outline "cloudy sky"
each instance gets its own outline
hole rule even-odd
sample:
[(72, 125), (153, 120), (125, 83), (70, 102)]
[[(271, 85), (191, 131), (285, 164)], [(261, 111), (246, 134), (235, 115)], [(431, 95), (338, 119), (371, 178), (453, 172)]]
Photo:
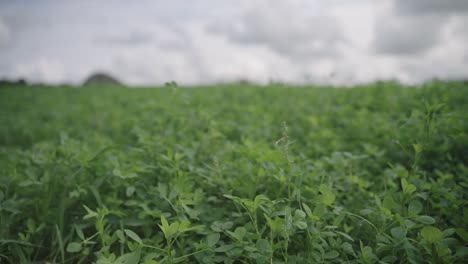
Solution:
[(115, 0), (35, 0), (0, 0), (0, 78), (24, 78), (34, 82), (67, 83), (79, 83), (91, 73), (97, 71), (109, 72), (129, 84), (159, 84), (172, 80), (185, 84), (194, 84), (232, 81), (243, 79), (266, 83), (270, 81), (330, 83), (335, 84), (368, 82), (379, 79), (396, 79), (411, 83), (436, 78), (468, 78), (468, 0), (462, 0), (222, 0), (147, 0), (137, 1)]

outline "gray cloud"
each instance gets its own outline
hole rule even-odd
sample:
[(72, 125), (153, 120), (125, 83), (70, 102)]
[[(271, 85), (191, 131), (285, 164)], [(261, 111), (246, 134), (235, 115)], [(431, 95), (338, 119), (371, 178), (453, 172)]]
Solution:
[(4, 48), (10, 45), (11, 35), (10, 30), (6, 24), (2, 20), (0, 16), (0, 48)]
[(5, 61), (0, 61), (0, 78), (10, 78), (12, 77), (8, 75), (11, 75), (11, 65)]
[(398, 55), (413, 56), (423, 54), (441, 43), (443, 31), (454, 17), (466, 17), (468, 13), (468, 1), (464, 0), (393, 0), (392, 7), (383, 14), (377, 18), (377, 22), (375, 26), (374, 41), (374, 49), (377, 53), (393, 55)]
[(464, 0), (394, 0), (394, 7), (395, 11), (400, 13), (409, 15), (413, 14), (432, 14), (451, 13), (468, 12), (468, 1)]
[(463, 57), (458, 57), (458, 52), (455, 54), (441, 54), (433, 56), (430, 56), (426, 59), (424, 64), (420, 62), (417, 58), (406, 60), (401, 63), (400, 68), (407, 80), (408, 79), (427, 80), (435, 78), (444, 79), (467, 79), (468, 61), (464, 60)]
[(218, 19), (208, 26), (208, 30), (214, 33), (223, 35), (232, 41), (245, 45), (264, 45), (284, 56), (296, 59), (310, 59), (340, 56), (339, 45), (347, 42), (344, 36), (343, 30), (335, 17), (328, 15), (314, 14), (313, 9), (306, 5), (299, 5), (296, 0), (293, 4), (276, 1), (266, 3), (262, 2), (241, 13), (236, 17), (219, 21)]
[(361, 0), (357, 1), (341, 0), (324, 1), (320, 0), (227, 0), (223, 1), (197, 0), (197, 5), (187, 5), (187, 0), (144, 0), (135, 4), (122, 0), (79, 1), (39, 0), (0, 1), (0, 78), (26, 78), (31, 81), (79, 83), (95, 70), (110, 72), (129, 84), (159, 84), (171, 80), (184, 84), (206, 83), (244, 79), (265, 83), (272, 80), (300, 83), (306, 81), (329, 83), (367, 82), (380, 78), (397, 78), (410, 83), (435, 77), (467, 76), (468, 16), (464, 3), (468, 1), (438, 0), (393, 0), (394, 5), (387, 5), (388, 1)]
[(452, 20), (453, 24), (453, 31), (451, 32), (454, 38), (462, 38), (467, 41), (468, 41), (468, 26), (467, 28), (468, 22), (468, 15), (464, 15), (466, 16), (458, 16), (456, 17)]
[(18, 62), (13, 66), (13, 70), (22, 78), (26, 76), (36, 81), (43, 82), (53, 82), (58, 83), (63, 82), (66, 78), (67, 72), (65, 68), (61, 62), (51, 59), (41, 57), (36, 60), (32, 62)]
[(113, 35), (103, 34), (95, 37), (95, 42), (99, 44), (106, 45), (115, 45), (130, 46), (141, 45), (149, 43), (153, 40), (153, 36), (150, 32), (136, 31), (132, 31), (127, 34)]
[(30, 32), (38, 29), (49, 28), (53, 27), (53, 24), (49, 17), (47, 17), (47, 14), (39, 14), (35, 12), (30, 13), (22, 12), (18, 10), (12, 9), (7, 9), (0, 13), (0, 20), (3, 20), (3, 22), (10, 30), (11, 34), (16, 36)]
[(429, 49), (438, 44), (441, 39), (441, 30), (445, 23), (447, 18), (443, 16), (428, 15), (424, 16), (396, 16), (390, 15), (385, 17), (381, 17), (375, 26), (374, 47), (377, 53), (399, 55), (417, 55), (428, 51)]

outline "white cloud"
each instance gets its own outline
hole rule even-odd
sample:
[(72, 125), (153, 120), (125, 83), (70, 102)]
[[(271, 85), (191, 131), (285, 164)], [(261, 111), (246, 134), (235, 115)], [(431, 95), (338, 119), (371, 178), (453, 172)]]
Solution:
[[(244, 47), (234, 44), (219, 36), (207, 33), (202, 25), (192, 25), (183, 29), (179, 29), (178, 41), (170, 38), (166, 44), (127, 49), (115, 54), (113, 62), (118, 74), (126, 74), (131, 82), (141, 84), (150, 79), (160, 83), (170, 80), (175, 80), (181, 83), (189, 84), (226, 81), (233, 81), (241, 79), (247, 79), (266, 82), (273, 77), (275, 71), (283, 70), (273, 65), (283, 64), (281, 56), (264, 47)], [(169, 49), (167, 44), (173, 44)]]
[(21, 63), (15, 65), (14, 70), (19, 76), (27, 76), (39, 82), (46, 82), (61, 83), (66, 81), (67, 74), (64, 70), (64, 66), (60, 62), (52, 60), (45, 58), (39, 58), (32, 63), (23, 64)]
[(330, 14), (324, 14), (318, 10), (317, 5), (308, 4), (304, 1), (291, 1), (287, 2), (279, 1), (257, 1), (246, 10), (234, 17), (230, 17), (213, 21), (208, 27), (209, 31), (225, 36), (231, 40), (240, 44), (251, 45), (264, 45), (284, 56), (290, 57), (296, 59), (308, 58), (306, 59), (340, 56), (340, 44), (346, 43), (343, 30), (337, 19)]
[(468, 26), (467, 28), (468, 22), (468, 15), (464, 16), (455, 16), (451, 21), (452, 31), (448, 33), (452, 35), (448, 36), (451, 37), (458, 39), (462, 39), (468, 41)]
[(457, 17), (459, 18), (454, 17), (446, 22), (440, 31), (440, 37), (442, 41), (433, 47), (430, 52), (421, 57), (413, 56), (403, 61), (402, 66), (402, 71), (406, 73), (405, 79), (421, 79), (425, 80), (433, 78), (448, 79), (460, 79), (467, 78), (468, 64), (466, 57), (468, 54), (468, 35), (466, 35), (464, 27), (461, 27), (461, 24), (465, 25), (468, 20), (467, 18)]
[(448, 45), (452, 38), (442, 38), (443, 29), (447, 26), (454, 17), (468, 17), (468, 1), (462, 0), (446, 0), (442, 1), (436, 0), (414, 0), (410, 1), (402, 0), (393, 0), (384, 12), (379, 15), (375, 25), (374, 43), (374, 47), (377, 52), (385, 54), (412, 56), (417, 55), (423, 55), (440, 44)]
[(128, 34), (127, 33), (123, 34), (109, 35), (98, 35), (95, 39), (95, 40), (98, 44), (107, 45), (126, 45), (130, 46), (139, 45), (145, 44), (151, 42), (153, 37), (151, 33), (147, 32), (139, 31), (133, 31)]
[(397, 66), (395, 77), (406, 82), (412, 82), (423, 81), (435, 78), (450, 79), (467, 78), (468, 64), (464, 57), (468, 56), (468, 32), (465, 25), (468, 20), (468, 2), (455, 0), (440, 1), (432, 0), (426, 1), (418, 0), (412, 1), (394, 0), (391, 6), (386, 8), (379, 16), (375, 24), (374, 33), (373, 49), (377, 52), (376, 57), (384, 57), (391, 58)]
[(0, 77), (18, 78), (24, 77), (31, 81), (66, 82), (79, 83), (94, 71), (105, 71), (130, 84), (159, 84), (172, 80), (185, 84), (205, 83), (246, 79), (265, 83), (274, 80), (298, 83), (305, 82), (334, 83), (342, 84), (394, 78), (412, 82), (438, 77), (461, 78), (467, 75), (468, 17), (464, 2), (453, 0), (442, 1), (364, 0), (357, 1), (337, 0), (324, 1), (316, 0), (228, 0), (224, 1), (198, 0), (195, 4), (187, 5), (185, 1), (144, 0), (137, 5), (124, 1), (68, 1), (42, 0), (31, 4), (20, 1), (0, 2), (0, 69)]
[(434, 15), (416, 16), (401, 16), (391, 14), (381, 17), (375, 28), (375, 43), (374, 43), (376, 51), (380, 53), (398, 55), (418, 55), (427, 51), (431, 48), (439, 43), (441, 30), (447, 19), (445, 16)]

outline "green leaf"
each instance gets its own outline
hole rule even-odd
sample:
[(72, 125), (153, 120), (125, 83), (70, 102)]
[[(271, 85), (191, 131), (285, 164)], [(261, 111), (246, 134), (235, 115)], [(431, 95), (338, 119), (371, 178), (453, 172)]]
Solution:
[(70, 253), (75, 253), (80, 252), (82, 248), (82, 244), (77, 242), (72, 242), (67, 245), (66, 251)]
[(367, 263), (374, 263), (377, 258), (373, 252), (372, 248), (368, 246), (364, 246), (362, 242), (363, 241), (360, 241), (360, 245), (361, 251), (362, 256), (366, 264)]
[(272, 249), (271, 248), (269, 241), (265, 239), (258, 239), (256, 243), (256, 247), (259, 251), (263, 253), (268, 252)]
[(82, 230), (75, 225), (75, 229), (78, 236), (81, 240), (85, 240), (84, 234), (83, 234)]
[(231, 228), (232, 228), (233, 224), (233, 223), (229, 221), (224, 223), (217, 221), (216, 221), (212, 223), (210, 227), (213, 231), (218, 232), (222, 232)]
[(115, 233), (116, 235), (119, 239), (120, 243), (124, 243), (125, 239), (124, 235), (122, 231), (123, 230), (116, 230)]
[(117, 258), (114, 262), (114, 264), (138, 264), (140, 260), (140, 251), (136, 251), (134, 252), (128, 253), (121, 256)]
[(338, 234), (339, 234), (345, 238), (353, 242), (354, 242), (354, 239), (352, 237), (345, 233), (338, 231), (334, 231)]
[(212, 233), (207, 236), (207, 244), (209, 247), (213, 247), (219, 240), (220, 238), (220, 234), (218, 233)]
[(338, 257), (339, 255), (339, 253), (337, 251), (333, 250), (334, 251), (327, 252), (324, 256), (325, 259), (334, 259)]
[(306, 229), (307, 227), (307, 223), (304, 221), (299, 221), (295, 222), (295, 225), (300, 229)]
[(464, 230), (466, 229), (461, 228), (457, 228), (456, 230), (456, 234), (460, 236), (466, 244), (467, 241), (468, 243), (468, 231)]
[(167, 185), (163, 183), (159, 183), (158, 186), (158, 190), (161, 198), (167, 198), (167, 189), (168, 189)]
[(244, 250), (251, 252), (254, 252), (258, 250), (256, 249), (258, 248), (250, 246), (246, 246), (245, 245)]
[(168, 224), (167, 220), (164, 215), (161, 215), (162, 230), (163, 229), (167, 229), (169, 228), (169, 224)]
[(223, 196), (229, 199), (236, 200), (240, 198), (238, 197), (227, 194), (224, 194)]
[(164, 234), (166, 239), (169, 240), (173, 238), (174, 234), (175, 234), (178, 232), (179, 228), (179, 223), (177, 222), (175, 222), (170, 225), (164, 216), (165, 215), (161, 215), (161, 221), (162, 225), (159, 225)]
[(408, 219), (405, 219), (404, 222), (405, 226), (409, 229), (413, 228), (416, 224), (416, 223)]
[(319, 187), (319, 191), (320, 191), (322, 195), (321, 198), (322, 203), (329, 206), (332, 205), (336, 198), (336, 196), (329, 187), (324, 184), (321, 184)]
[(175, 223), (170, 224), (169, 228), (167, 230), (167, 234), (168, 238), (172, 238), (179, 230), (179, 223), (177, 222), (173, 222)]
[(127, 229), (124, 229), (125, 234), (131, 238), (138, 243), (141, 244), (143, 243), (141, 239), (136, 233), (131, 230)]
[(239, 241), (242, 241), (246, 233), (246, 229), (243, 227), (237, 227), (234, 232), (230, 231), (225, 231), (235, 239)]
[(394, 201), (392, 197), (388, 196), (386, 196), (383, 201), (383, 207), (391, 210), (392, 209), (398, 208), (398, 204)]
[(415, 216), (419, 214), (422, 210), (423, 208), (422, 203), (417, 200), (411, 201), (408, 207), (408, 212), (409, 216)]
[(454, 234), (456, 230), (453, 228), (449, 228), (444, 230), (443, 231), (443, 235), (444, 239), (446, 237), (448, 237)]
[(190, 222), (188, 221), (183, 221), (179, 223), (178, 224), (178, 231), (182, 233), (182, 232), (189, 231), (190, 229)]
[(320, 203), (314, 208), (312, 218), (314, 220), (318, 220), (324, 215), (327, 213), (327, 209), (325, 205), (321, 203)]
[(307, 204), (303, 203), (302, 204), (302, 205), (308, 217), (312, 218), (313, 215), (311, 210), (309, 206)]
[(333, 237), (337, 236), (335, 232), (327, 231), (323, 232), (320, 233), (320, 234), (325, 237)]
[(85, 218), (85, 220), (90, 218), (97, 217), (97, 213), (94, 211), (93, 211), (85, 205), (83, 205), (83, 206), (87, 212), (87, 213), (83, 218), (84, 220)]
[(364, 209), (360, 211), (360, 214), (364, 216), (365, 216), (369, 215), (373, 213), (373, 210), (369, 209)]
[(213, 250), (216, 252), (225, 252), (230, 250), (234, 248), (235, 246), (236, 245), (228, 244), (229, 245), (224, 245), (219, 247)]
[(423, 148), (424, 147), (420, 144), (413, 144), (413, 148), (416, 154), (418, 154), (422, 152)]
[(406, 236), (407, 233), (406, 228), (402, 227), (396, 227), (391, 229), (391, 233), (392, 237), (399, 241), (403, 240)]
[(443, 234), (442, 233), (438, 228), (431, 226), (425, 226), (421, 231), (421, 236), (427, 241), (431, 243), (434, 243), (440, 240), (441, 239)]
[(131, 197), (136, 190), (134, 186), (128, 186), (126, 189), (126, 195), (127, 197)]
[(306, 216), (306, 213), (304, 211), (297, 209), (295, 212), (294, 218), (302, 220), (304, 220)]
[(390, 256), (386, 256), (382, 258), (382, 262), (387, 263), (394, 263), (399, 259), (395, 256), (391, 255)]
[(434, 218), (433, 218), (429, 216), (418, 216), (413, 219), (421, 223), (429, 225), (434, 224), (435, 222)]
[(342, 245), (342, 247), (344, 251), (353, 255), (355, 255), (354, 249), (353, 249), (352, 245), (348, 242), (344, 242)]
[(468, 256), (468, 247), (458, 247), (456, 251), (456, 256), (464, 258), (462, 257), (464, 257)]
[(408, 183), (406, 179), (404, 178), (402, 178), (401, 181), (402, 188), (404, 193), (411, 194), (417, 190), (415, 185)]
[(377, 234), (376, 239), (378, 243), (389, 244), (391, 243), (390, 239), (386, 238), (388, 237), (383, 235), (378, 235)]
[(234, 230), (236, 231), (234, 232), (239, 239), (242, 240), (242, 239), (245, 235), (247, 231), (246, 230), (244, 227), (238, 227)]
[(187, 228), (182, 231), (180, 228), (180, 225), (179, 228), (179, 232), (183, 233), (181, 232), (183, 232), (196, 230), (205, 228), (205, 226), (203, 225), (198, 225), (196, 226), (191, 226)]

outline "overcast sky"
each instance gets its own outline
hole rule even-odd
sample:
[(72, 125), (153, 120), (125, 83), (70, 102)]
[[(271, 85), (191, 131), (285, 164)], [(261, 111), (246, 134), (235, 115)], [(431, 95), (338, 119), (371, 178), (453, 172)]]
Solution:
[(0, 0), (0, 78), (24, 78), (34, 82), (79, 83), (91, 73), (97, 71), (109, 72), (128, 84), (159, 84), (172, 80), (185, 84), (197, 84), (245, 79), (263, 83), (271, 81), (328, 83), (337, 84), (367, 82), (375, 80), (396, 78), (404, 82), (418, 82), (434, 78), (468, 78), (468, 0), (248, 0), (145, 0), (141, 1), (113, 0), (74, 1), (68, 0)]

